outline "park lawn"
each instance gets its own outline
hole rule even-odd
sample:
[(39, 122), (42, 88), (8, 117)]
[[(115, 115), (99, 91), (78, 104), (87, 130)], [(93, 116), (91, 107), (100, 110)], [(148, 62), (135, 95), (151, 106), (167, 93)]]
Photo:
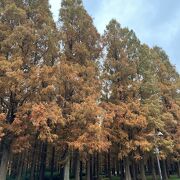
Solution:
[[(175, 175), (174, 176), (170, 176), (172, 177), (168, 180), (180, 180), (180, 178), (179, 178)], [(120, 177), (116, 176), (112, 177), (112, 180), (120, 180)], [(152, 178), (153, 177), (149, 176), (148, 175), (147, 180), (152, 180)], [(109, 180), (109, 178), (102, 178), (102, 180)], [(86, 180), (85, 176), (83, 179), (84, 180)], [(73, 180), (75, 179), (70, 179)]]
[[(179, 178), (175, 175), (171, 176), (172, 177), (168, 180), (180, 180), (180, 178)], [(113, 175), (112, 180), (120, 180), (120, 177), (118, 176), (114, 176)], [(49, 173), (50, 172), (46, 173), (46, 180), (50, 179), (49, 178)], [(152, 180), (152, 177), (151, 176), (147, 176), (147, 180)], [(101, 180), (109, 180), (109, 178), (103, 178), (102, 176)], [(7, 180), (14, 180), (14, 178), (9, 178), (11, 177), (7, 178)], [(87, 177), (83, 176), (83, 180), (86, 180), (86, 178)], [(70, 178), (70, 180), (76, 180), (74, 178)], [(28, 176), (27, 178), (24, 178), (24, 180), (28, 180)]]
[[(168, 180), (180, 180), (180, 178), (178, 178), (178, 177), (174, 175), (175, 176), (170, 176), (172, 177)], [(120, 180), (120, 178), (116, 176), (117, 177), (112, 177), (112, 180)], [(149, 176), (148, 175), (147, 180), (152, 180), (151, 176)], [(109, 178), (104, 178), (101, 180), (109, 180)]]

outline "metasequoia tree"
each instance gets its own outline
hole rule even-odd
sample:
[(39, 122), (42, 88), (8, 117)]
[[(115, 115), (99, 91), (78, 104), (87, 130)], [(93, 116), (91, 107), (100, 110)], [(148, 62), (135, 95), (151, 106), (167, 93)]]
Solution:
[[(104, 133), (103, 127), (101, 124), (103, 123), (102, 108), (98, 107), (98, 101), (100, 93), (100, 82), (98, 76), (99, 72), (98, 67), (98, 60), (100, 56), (101, 49), (100, 42), (100, 36), (97, 31), (93, 24), (92, 19), (87, 13), (83, 6), (81, 1), (69, 0), (63, 0), (60, 11), (59, 23), (60, 25), (59, 30), (61, 35), (61, 39), (60, 41), (63, 51), (62, 57), (64, 57), (64, 61), (62, 61), (65, 66), (68, 66), (67, 70), (72, 72), (71, 75), (66, 75), (65, 80), (60, 77), (61, 86), (63, 93), (61, 98), (64, 102), (63, 104), (64, 114), (68, 120), (66, 127), (69, 131), (65, 130), (67, 138), (64, 142), (66, 142), (69, 150), (67, 151), (68, 153), (71, 148), (79, 153), (84, 152), (92, 154), (97, 151), (106, 150), (105, 146), (109, 145), (108, 141), (106, 144), (106, 133)], [(68, 178), (70, 174), (66, 174), (66, 168), (70, 168), (65, 165), (65, 172), (64, 179)], [(79, 179), (77, 174), (75, 178)], [(62, 66), (60, 64), (60, 72)], [(76, 76), (72, 76), (75, 72)], [(76, 173), (78, 174), (78, 166)], [(77, 167), (79, 164), (77, 162)]]
[[(137, 160), (142, 159), (145, 152), (150, 150), (150, 145), (145, 138), (146, 134), (145, 130), (147, 126), (146, 118), (140, 101), (139, 90), (141, 82), (140, 77), (137, 70), (137, 66), (139, 61), (139, 56), (138, 58), (140, 44), (134, 33), (125, 28), (121, 28), (119, 23), (115, 20), (111, 20), (109, 24), (106, 28), (104, 36), (104, 40), (107, 53), (104, 65), (104, 82), (108, 87), (106, 87), (103, 93), (105, 94), (105, 101), (112, 103), (116, 105), (116, 115), (114, 119), (114, 125), (112, 125), (112, 134), (115, 133), (115, 142), (118, 146), (119, 158), (124, 159), (126, 172), (125, 177), (127, 179), (131, 179), (130, 171), (129, 169), (131, 156)], [(108, 95), (107, 92), (107, 88), (108, 90)]]
[[(179, 115), (179, 102), (178, 98), (179, 94), (179, 75), (176, 71), (174, 67), (170, 64), (169, 59), (165, 52), (161, 49), (157, 47), (154, 47), (153, 50), (156, 56), (156, 71), (158, 79), (159, 86), (160, 92), (160, 96), (162, 103), (163, 107), (162, 112), (163, 110), (162, 119), (164, 123), (165, 124), (163, 134), (164, 132), (163, 138), (161, 141), (160, 145), (159, 145), (161, 149), (161, 156), (163, 164), (163, 175), (164, 179), (168, 179), (168, 171), (165, 164), (165, 160), (172, 152), (173, 154), (173, 147), (177, 148), (176, 144), (178, 144), (175, 137), (175, 134), (178, 133)], [(177, 151), (178, 153), (178, 148)]]
[[(4, 118), (1, 120), (1, 127), (3, 131), (3, 135), (1, 144), (3, 149), (3, 152), (1, 161), (0, 174), (1, 180), (6, 179), (7, 167), (11, 152), (14, 150), (13, 145), (18, 146), (17, 142), (23, 144), (22, 141), (27, 142), (27, 138), (37, 130), (38, 138), (45, 140), (48, 134), (52, 134), (50, 128), (54, 126), (54, 124), (62, 123), (61, 112), (60, 108), (56, 104), (56, 99), (52, 96), (54, 89), (52, 82), (53, 82), (53, 68), (51, 67), (57, 55), (57, 45), (55, 39), (55, 25), (52, 19), (52, 16), (49, 10), (48, 1), (45, 1), (42, 7), (40, 1), (1, 1), (0, 33), (1, 35), (0, 51), (1, 55), (1, 79), (0, 83), (1, 89), (0, 93), (1, 101), (1, 111)], [(31, 117), (31, 114), (42, 113), (46, 113), (46, 118), (39, 119), (39, 121)], [(51, 103), (54, 107), (51, 111), (45, 112)], [(24, 132), (28, 129), (31, 133), (29, 135)], [(55, 114), (58, 116), (55, 120), (50, 118), (55, 118)], [(30, 109), (24, 112), (27, 107)], [(31, 110), (38, 111), (36, 112), (31, 112)], [(49, 105), (45, 105), (48, 101)], [(30, 129), (34, 126), (34, 130)]]

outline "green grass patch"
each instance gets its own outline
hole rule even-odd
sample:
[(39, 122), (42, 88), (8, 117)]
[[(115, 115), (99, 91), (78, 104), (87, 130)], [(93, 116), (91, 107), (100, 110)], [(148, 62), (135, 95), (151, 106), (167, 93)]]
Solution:
[[(180, 180), (180, 178), (177, 177), (177, 175), (173, 175), (169, 180)], [(45, 174), (46, 179), (44, 180), (49, 180), (50, 174), (51, 173), (47, 172)], [(112, 180), (120, 180), (120, 177), (118, 176), (112, 176)], [(100, 180), (109, 180), (109, 178), (102, 176), (100, 176)], [(56, 179), (57, 178), (58, 180), (58, 173), (54, 173), (54, 179)], [(151, 176), (147, 176), (147, 180), (152, 180), (152, 177)], [(7, 180), (14, 180), (16, 179), (12, 178), (8, 177)], [(24, 178), (21, 180), (28, 180), (28, 177)], [(86, 180), (86, 178), (87, 177), (83, 176), (83, 180)], [(74, 180), (74, 178), (70, 178), (70, 180)]]

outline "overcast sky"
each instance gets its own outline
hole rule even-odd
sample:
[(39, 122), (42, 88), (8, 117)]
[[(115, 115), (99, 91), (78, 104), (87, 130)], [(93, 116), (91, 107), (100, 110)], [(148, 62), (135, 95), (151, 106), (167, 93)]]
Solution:
[[(119, 0), (83, 0), (84, 5), (89, 14), (93, 17), (95, 25), (100, 33), (103, 33), (104, 30), (109, 21), (113, 18), (117, 19), (123, 27), (127, 27), (134, 30), (137, 36), (142, 42), (147, 44), (151, 47), (155, 45), (162, 47), (170, 57), (172, 64), (176, 66), (176, 68), (180, 73), (180, 0)], [(55, 20), (57, 20), (60, 6), (61, 0), (50, 0), (51, 8)]]

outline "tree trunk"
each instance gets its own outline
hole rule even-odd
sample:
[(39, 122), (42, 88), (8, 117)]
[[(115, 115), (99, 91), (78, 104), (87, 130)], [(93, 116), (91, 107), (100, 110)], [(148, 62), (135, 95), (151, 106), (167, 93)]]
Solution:
[(55, 147), (53, 145), (52, 149), (52, 153), (51, 162), (51, 175), (50, 179), (53, 180), (53, 176), (54, 168), (54, 163), (55, 151)]
[(96, 162), (96, 170), (97, 176), (97, 180), (99, 180), (99, 153), (97, 153)]
[(165, 160), (162, 160), (162, 172), (163, 180), (168, 180), (167, 171), (166, 167), (166, 163)]
[(96, 159), (96, 154), (94, 152), (93, 157), (92, 163), (93, 175), (93, 179), (96, 180), (96, 162), (97, 164)]
[(171, 161), (168, 159), (170, 158), (166, 159), (165, 164), (166, 162), (166, 167), (168, 179), (170, 178), (171, 172)]
[(155, 158), (151, 157), (151, 161), (152, 171), (152, 178), (153, 180), (157, 180), (156, 171), (154, 159)]
[(116, 167), (117, 177), (118, 175), (119, 177), (120, 173), (119, 160), (116, 160)]
[[(35, 151), (37, 146), (37, 142), (36, 138), (34, 143), (32, 155), (31, 165), (30, 176), (30, 180), (34, 180), (35, 178), (35, 160), (36, 156), (35, 153), (36, 155)], [(31, 159), (31, 158), (30, 157), (30, 159)]]
[(83, 174), (83, 164), (81, 160), (80, 162), (80, 180), (82, 180)]
[(91, 167), (91, 162), (89, 158), (87, 162), (87, 166), (86, 169), (87, 167), (86, 172), (87, 170), (86, 174), (87, 178), (86, 176), (87, 180), (91, 180), (91, 169), (90, 171)]
[(141, 180), (146, 180), (145, 171), (144, 164), (144, 160), (143, 158), (140, 162), (140, 172)]
[(37, 145), (38, 152), (36, 156), (38, 157), (35, 157), (35, 163), (34, 176), (35, 176), (33, 180), (36, 179), (38, 179), (39, 180), (40, 176), (41, 163), (42, 149), (42, 143), (39, 143), (38, 147)]
[(64, 167), (60, 167), (60, 180), (64, 180)]
[(26, 150), (24, 153), (23, 165), (22, 172), (22, 176), (25, 177), (26, 177), (27, 167), (28, 169), (27, 164), (27, 159), (29, 155), (28, 154)]
[(69, 180), (70, 178), (70, 159), (69, 155), (66, 156), (68, 156), (65, 164), (64, 171), (64, 180)]
[(130, 166), (129, 159), (127, 156), (125, 159), (125, 180), (131, 180), (132, 179), (131, 177), (130, 170)]
[(123, 180), (125, 178), (124, 169), (124, 161), (122, 160), (120, 160), (120, 179)]
[(177, 164), (177, 174), (179, 178), (180, 176), (180, 161), (178, 161)]
[(112, 160), (112, 175), (115, 176), (116, 174), (116, 161), (114, 157)]
[(93, 180), (93, 159), (91, 154), (90, 157), (90, 179)]
[(10, 152), (9, 147), (5, 146), (3, 146), (3, 150), (2, 155), (0, 169), (0, 180), (6, 180), (7, 173), (8, 169), (8, 164), (10, 157)]
[(132, 163), (132, 174), (133, 178), (131, 179), (136, 180), (137, 180), (137, 176), (136, 167), (136, 162), (134, 160)]
[(108, 166), (107, 163), (108, 165), (107, 160), (107, 153), (105, 153), (104, 158), (104, 174), (107, 175), (108, 173)]
[(24, 161), (25, 154), (23, 153), (20, 158), (20, 161), (18, 173), (17, 180), (22, 180), (22, 175), (23, 171)]
[(41, 158), (40, 171), (40, 175), (39, 180), (44, 180), (45, 179), (45, 175), (46, 163), (47, 149), (47, 142), (42, 144)]
[(110, 153), (111, 153), (109, 148), (108, 155), (108, 176), (109, 180), (111, 180), (111, 158)]
[(75, 180), (80, 180), (80, 160), (79, 153), (77, 150), (75, 153)]

